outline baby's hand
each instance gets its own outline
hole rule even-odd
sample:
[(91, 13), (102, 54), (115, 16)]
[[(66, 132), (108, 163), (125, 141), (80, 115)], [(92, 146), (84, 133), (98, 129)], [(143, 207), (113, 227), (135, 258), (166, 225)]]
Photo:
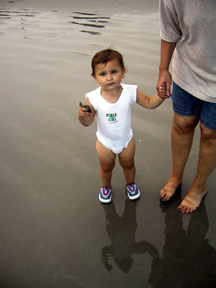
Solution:
[(159, 86), (159, 91), (158, 96), (166, 97), (167, 95), (169, 99), (170, 95), (168, 96), (167, 93), (167, 88), (166, 83), (164, 83)]
[(167, 89), (166, 88), (166, 84), (164, 83), (162, 84), (161, 84), (159, 88), (159, 92), (164, 94), (165, 92), (166, 94)]
[(79, 113), (80, 117), (88, 116), (92, 115), (92, 112), (90, 106), (86, 105), (83, 105), (80, 101), (79, 106)]

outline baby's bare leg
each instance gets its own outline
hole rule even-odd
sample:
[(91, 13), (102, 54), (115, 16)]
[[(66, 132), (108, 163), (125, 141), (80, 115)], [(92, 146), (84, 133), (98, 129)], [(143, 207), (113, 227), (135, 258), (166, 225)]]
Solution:
[(136, 170), (134, 163), (135, 149), (135, 142), (134, 138), (132, 138), (129, 143), (127, 148), (124, 149), (119, 155), (119, 162), (123, 170), (125, 176), (126, 184), (127, 185), (134, 183), (135, 178)]
[(105, 147), (101, 142), (97, 140), (96, 144), (96, 148), (98, 155), (100, 163), (100, 176), (103, 188), (104, 187), (111, 187), (111, 185), (112, 171), (115, 165), (115, 161), (116, 155), (110, 150)]

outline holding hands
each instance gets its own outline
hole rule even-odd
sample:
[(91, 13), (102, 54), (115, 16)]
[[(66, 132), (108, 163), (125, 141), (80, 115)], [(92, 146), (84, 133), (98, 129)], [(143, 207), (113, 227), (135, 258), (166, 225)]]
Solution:
[(156, 87), (158, 96), (163, 99), (166, 99), (170, 97), (171, 95), (171, 88), (172, 78), (170, 72), (166, 70), (162, 70), (164, 71), (161, 71), (159, 77), (158, 82)]
[(170, 87), (166, 84), (168, 83), (163, 83), (159, 85), (158, 84), (156, 88), (157, 90), (157, 94), (160, 98), (164, 100), (170, 97), (171, 96), (170, 92), (170, 88), (167, 87)]

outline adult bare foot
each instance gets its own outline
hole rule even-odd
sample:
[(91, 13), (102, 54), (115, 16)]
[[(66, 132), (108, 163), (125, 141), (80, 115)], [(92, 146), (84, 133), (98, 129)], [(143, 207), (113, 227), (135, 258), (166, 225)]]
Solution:
[(186, 214), (192, 213), (194, 211), (199, 207), (201, 202), (203, 198), (206, 194), (207, 193), (207, 189), (206, 188), (203, 192), (199, 192), (199, 193), (192, 189), (191, 189), (185, 197), (179, 206), (178, 209), (179, 212)]
[(174, 180), (170, 178), (167, 183), (160, 192), (160, 199), (163, 201), (169, 201), (172, 196), (174, 195), (177, 190), (181, 188), (181, 181), (175, 180)]

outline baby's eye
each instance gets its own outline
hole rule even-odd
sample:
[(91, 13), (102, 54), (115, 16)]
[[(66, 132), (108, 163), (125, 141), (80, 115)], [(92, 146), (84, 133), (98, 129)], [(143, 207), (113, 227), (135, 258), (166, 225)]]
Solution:
[(115, 74), (119, 71), (116, 70), (112, 70), (111, 73), (113, 74)]
[(100, 73), (100, 76), (105, 76), (106, 74), (107, 73), (104, 72)]

